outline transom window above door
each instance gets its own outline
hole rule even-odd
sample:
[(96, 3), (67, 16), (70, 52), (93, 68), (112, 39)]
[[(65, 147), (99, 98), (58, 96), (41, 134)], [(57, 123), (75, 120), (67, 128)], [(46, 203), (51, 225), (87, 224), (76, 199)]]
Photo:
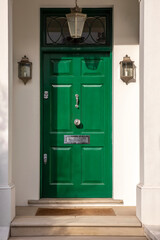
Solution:
[(70, 9), (41, 9), (41, 23), (44, 30), (45, 35), (42, 36), (41, 46), (49, 46), (51, 47), (60, 46), (104, 46), (111, 47), (112, 43), (112, 9), (108, 8), (109, 9), (83, 9), (83, 13), (87, 13), (87, 19), (86, 19), (82, 35), (83, 37), (75, 39), (70, 36), (66, 14), (70, 12)]
[(68, 44), (96, 44), (100, 45), (102, 44), (106, 44), (106, 17), (97, 16), (95, 17), (88, 17), (85, 23), (83, 31), (82, 36), (81, 38), (74, 39), (70, 37), (67, 20), (66, 17), (57, 17), (52, 16), (46, 18), (46, 43), (49, 44), (63, 44), (61, 45)]

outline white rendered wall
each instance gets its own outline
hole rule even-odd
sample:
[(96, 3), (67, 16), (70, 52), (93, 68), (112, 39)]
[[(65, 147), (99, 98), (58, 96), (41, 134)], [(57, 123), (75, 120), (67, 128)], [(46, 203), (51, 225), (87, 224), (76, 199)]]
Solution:
[[(28, 199), (39, 199), (40, 179), (40, 7), (63, 7), (73, 7), (75, 1), (71, 0), (14, 0), (14, 95), (13, 102), (14, 106), (13, 123), (14, 128), (13, 137), (13, 159), (14, 180), (16, 187), (16, 197), (17, 205), (26, 205)], [(138, 37), (139, 15), (139, 6), (137, 0), (95, 0), (93, 1), (79, 0), (80, 7), (114, 7), (113, 33), (114, 37), (113, 60), (113, 198), (118, 199), (123, 199), (125, 205), (136, 205), (136, 185), (139, 181), (139, 78), (138, 74), (139, 56), (139, 41)], [(119, 63), (127, 53), (134, 60), (137, 67), (137, 82), (126, 85), (120, 80)], [(17, 77), (17, 63), (25, 53), (33, 63), (33, 79), (25, 86)]]
[(0, 0), (0, 30), (1, 28), (0, 35), (0, 51), (1, 55), (0, 60), (0, 73), (1, 71), (0, 78), (0, 239), (2, 239), (1, 233), (6, 235), (7, 231), (9, 234), (9, 226), (11, 221), (15, 215), (15, 190), (14, 186), (12, 182), (12, 141), (12, 117), (11, 119), (12, 111), (12, 94), (13, 90), (12, 85), (12, 28), (12, 0), (8, 1), (9, 0)]
[(141, 126), (140, 131), (140, 142), (141, 146), (140, 151), (141, 154), (140, 159), (140, 183), (137, 187), (137, 215), (143, 224), (150, 225), (160, 225), (160, 106), (160, 83), (159, 70), (160, 40), (160, 31), (157, 31), (157, 25), (160, 21), (160, 16), (159, 12), (160, 8), (160, 0), (154, 0), (154, 5), (152, 0), (141, 0), (140, 7), (141, 12), (140, 13), (141, 18), (140, 33), (140, 65), (141, 69), (140, 82), (140, 122)]

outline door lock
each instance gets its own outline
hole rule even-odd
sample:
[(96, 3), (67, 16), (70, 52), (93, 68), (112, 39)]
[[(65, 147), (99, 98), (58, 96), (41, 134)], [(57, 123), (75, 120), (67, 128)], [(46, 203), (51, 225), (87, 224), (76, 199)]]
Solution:
[(74, 122), (75, 126), (79, 126), (81, 123), (82, 122), (78, 119), (75, 119)]

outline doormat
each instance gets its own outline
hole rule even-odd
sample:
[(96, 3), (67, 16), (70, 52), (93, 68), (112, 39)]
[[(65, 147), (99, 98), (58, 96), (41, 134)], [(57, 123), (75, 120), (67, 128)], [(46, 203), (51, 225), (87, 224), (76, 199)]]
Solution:
[(36, 211), (36, 216), (96, 216), (114, 216), (116, 215), (113, 209), (111, 208), (75, 208), (71, 209), (62, 208), (64, 209), (50, 208), (38, 208), (37, 213)]

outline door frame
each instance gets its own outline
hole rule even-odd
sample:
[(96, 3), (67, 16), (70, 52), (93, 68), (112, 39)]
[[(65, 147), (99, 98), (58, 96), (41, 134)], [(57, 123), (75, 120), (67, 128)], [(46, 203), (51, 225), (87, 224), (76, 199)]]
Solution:
[[(110, 70), (111, 68), (110, 77), (110, 81), (112, 82), (112, 28), (113, 30), (112, 23), (112, 8), (85, 8), (83, 9), (83, 13), (91, 14), (89, 15), (91, 16), (95, 16), (95, 13), (99, 15), (103, 15), (104, 17), (104, 14), (108, 16), (109, 22), (107, 29), (108, 34), (106, 38), (107, 45), (99, 46), (94, 45), (92, 46), (46, 46), (45, 41), (45, 19), (46, 15), (51, 14), (55, 14), (61, 16), (65, 16), (63, 15), (71, 11), (69, 10), (71, 9), (57, 8), (56, 9), (56, 10), (52, 8), (41, 8), (40, 11), (40, 198), (42, 198), (42, 194), (43, 168), (43, 142), (44, 136), (43, 132), (44, 126), (43, 120), (44, 114), (43, 108), (44, 96), (44, 90), (43, 81), (44, 83), (43, 66), (44, 62), (43, 61), (43, 57), (45, 53), (72, 53), (70, 54), (79, 53), (109, 53), (110, 55)], [(112, 127), (113, 123), (112, 118), (113, 114), (112, 113), (112, 83), (111, 85), (111, 99), (110, 97), (111, 103), (111, 153), (110, 160), (111, 158), (110, 166), (111, 171), (110, 173), (111, 177), (112, 197), (113, 195), (113, 183), (112, 164), (113, 160), (112, 155), (113, 157), (112, 148)]]

